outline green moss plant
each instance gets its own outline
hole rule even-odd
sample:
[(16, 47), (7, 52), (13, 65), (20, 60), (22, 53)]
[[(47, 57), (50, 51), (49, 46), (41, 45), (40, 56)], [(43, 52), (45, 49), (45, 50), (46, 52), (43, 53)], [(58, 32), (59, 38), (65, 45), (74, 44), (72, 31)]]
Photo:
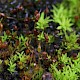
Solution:
[(8, 36), (5, 31), (4, 32), (3, 36), (0, 36), (2, 41), (3, 42), (4, 42), (11, 39), (11, 36)]
[(44, 41), (45, 40), (44, 33), (45, 32), (42, 32), (37, 36), (39, 41)]
[(7, 70), (12, 74), (12, 73), (16, 72), (16, 63), (13, 63), (12, 59), (11, 61), (10, 59), (8, 66), (9, 66)]
[[(74, 60), (73, 58), (67, 57), (67, 52), (66, 54), (62, 54), (62, 55), (63, 56), (59, 55), (58, 60), (58, 62), (51, 64), (51, 68), (49, 68), (49, 70), (52, 74), (55, 79), (56, 80), (78, 80), (79, 79), (80, 67), (79, 68), (80, 64), (80, 61), (79, 63), (80, 59), (80, 53), (78, 53), (78, 55), (76, 59)], [(58, 68), (59, 64), (60, 63), (64, 65), (62, 68), (63, 69), (60, 69)], [(61, 57), (60, 58), (60, 56), (61, 56)]]
[(43, 71), (42, 67), (41, 69), (40, 67), (38, 71), (35, 71), (34, 75), (32, 76), (32, 80), (42, 80)]
[(26, 42), (28, 41), (28, 37), (26, 35), (25, 37), (21, 34), (18, 38), (18, 36), (15, 38), (19, 40), (19, 46), (18, 44), (17, 49), (21, 51), (26, 48)]
[(45, 15), (44, 12), (42, 12), (40, 17), (37, 23), (35, 24), (37, 24), (36, 29), (41, 30), (43, 30), (47, 28), (48, 27), (49, 27), (48, 23), (51, 21), (50, 18), (51, 17), (46, 17), (45, 19)]
[(48, 34), (48, 43), (50, 44), (54, 42), (54, 36), (50, 34), (49, 36)]
[(77, 34), (75, 32), (71, 33), (69, 34), (71, 35), (65, 34), (65, 40), (63, 44), (61, 45), (64, 45), (66, 49), (70, 51), (71, 50), (76, 50), (80, 49), (80, 46), (77, 42), (79, 35), (75, 35)]
[(24, 51), (20, 52), (22, 53), (17, 52), (17, 55), (20, 62), (25, 63), (26, 63), (26, 54), (25, 56)]
[(56, 28), (59, 30), (65, 33), (66, 31), (70, 31), (71, 33), (72, 29), (71, 26), (73, 25), (72, 20), (69, 15), (69, 12), (67, 8), (65, 8), (63, 4), (58, 5), (57, 7), (53, 5), (53, 10), (51, 10), (53, 14), (52, 16), (53, 18), (53, 22), (58, 23), (60, 25)]

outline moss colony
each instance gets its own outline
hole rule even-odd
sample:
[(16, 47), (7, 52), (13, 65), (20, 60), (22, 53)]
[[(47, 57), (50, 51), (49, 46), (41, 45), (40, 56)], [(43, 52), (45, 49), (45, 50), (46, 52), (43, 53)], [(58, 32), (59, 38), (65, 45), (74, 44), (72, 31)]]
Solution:
[(80, 0), (62, 0), (64, 1), (55, 0), (49, 1), (51, 0), (19, 0), (21, 1), (15, 0), (1, 0), (0, 3), (0, 80), (80, 80), (80, 5)]

